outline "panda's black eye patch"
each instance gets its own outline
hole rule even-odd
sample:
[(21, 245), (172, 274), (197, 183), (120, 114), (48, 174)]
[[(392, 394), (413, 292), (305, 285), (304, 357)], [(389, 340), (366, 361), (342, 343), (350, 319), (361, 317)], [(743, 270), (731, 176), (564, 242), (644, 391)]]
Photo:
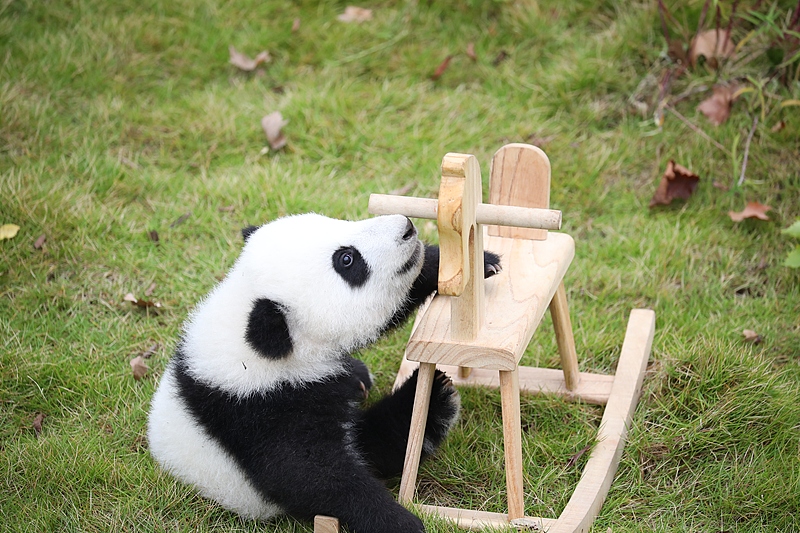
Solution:
[(351, 287), (356, 288), (363, 286), (369, 278), (370, 272), (369, 267), (357, 249), (353, 247), (341, 247), (333, 253), (332, 260), (332, 264), (334, 269)]

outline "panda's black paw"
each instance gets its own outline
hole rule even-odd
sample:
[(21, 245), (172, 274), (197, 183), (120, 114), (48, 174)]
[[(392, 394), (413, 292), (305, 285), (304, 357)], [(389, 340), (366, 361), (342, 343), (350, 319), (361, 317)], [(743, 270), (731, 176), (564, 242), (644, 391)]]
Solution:
[(440, 444), (457, 421), (460, 409), (460, 397), (450, 378), (443, 372), (436, 370), (432, 387), (430, 403), (426, 425), (425, 436), (423, 443), (423, 450), (428, 454), (433, 453)]
[(351, 358), (352, 370), (355, 377), (359, 380), (360, 384), (359, 386), (363, 392), (365, 399), (368, 395), (368, 393), (373, 384), (369, 369), (365, 363), (359, 359)]
[(484, 277), (487, 278), (491, 277), (499, 273), (502, 269), (500, 260), (500, 256), (490, 251), (484, 251)]

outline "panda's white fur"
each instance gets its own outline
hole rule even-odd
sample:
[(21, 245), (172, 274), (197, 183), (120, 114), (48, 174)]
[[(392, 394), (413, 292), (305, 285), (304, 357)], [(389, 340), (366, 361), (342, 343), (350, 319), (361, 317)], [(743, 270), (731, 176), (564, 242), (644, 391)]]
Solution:
[(166, 371), (152, 401), (148, 432), (148, 442), (151, 453), (165, 470), (181, 481), (194, 486), (202, 496), (218, 502), (224, 507), (245, 517), (266, 519), (283, 512), (277, 504), (265, 501), (249, 482), (234, 459), (195, 422), (187, 411), (180, 398), (175, 393), (174, 370), (171, 365)]
[[(299, 383), (319, 380), (341, 369), (340, 356), (373, 341), (406, 295), (422, 264), (421, 244), (416, 238), (405, 241), (401, 238), (407, 219), (398, 215), (355, 221), (334, 220), (314, 213), (282, 218), (260, 228), (249, 238), (238, 260), (224, 280), (200, 303), (185, 326), (184, 337), (186, 352), (191, 355), (190, 368), (195, 377), (213, 384), (237, 396), (244, 396), (274, 387), (283, 382)], [(294, 342), (293, 356), (275, 361), (264, 359), (246, 343), (243, 334), (249, 310), (242, 302), (249, 302), (260, 296), (291, 304), (287, 318)], [(357, 247), (371, 268), (371, 274), (365, 286), (355, 292), (331, 267), (331, 255), (339, 246)], [(397, 268), (416, 254), (420, 257), (417, 265), (402, 275), (397, 275)]]
[[(359, 406), (365, 381), (370, 382), (365, 366), (349, 356), (402, 321), (436, 289), (438, 248), (421, 244), (411, 222), (404, 216), (386, 216), (353, 222), (306, 214), (282, 218), (247, 233), (245, 247), (226, 277), (200, 302), (185, 323), (182, 338), (152, 400), (148, 424), (149, 449), (154, 458), (167, 471), (229, 509), (249, 518), (268, 518), (284, 511), (302, 517), (315, 514), (335, 514), (355, 533), (423, 532), (422, 522), (394, 501), (376, 476), (396, 476), (402, 468), (416, 381), (416, 373), (401, 387), (365, 410)], [(437, 372), (432, 392), (423, 455), (429, 454), (444, 438), (458, 415), (458, 395), (445, 375)], [(486, 277), (499, 271), (499, 257), (487, 252)], [(338, 263), (342, 250), (352, 251), (349, 264)]]

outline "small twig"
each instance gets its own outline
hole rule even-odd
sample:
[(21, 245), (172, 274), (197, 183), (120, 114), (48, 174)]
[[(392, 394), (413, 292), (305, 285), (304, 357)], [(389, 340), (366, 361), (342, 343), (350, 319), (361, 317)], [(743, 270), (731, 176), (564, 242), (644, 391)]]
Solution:
[(738, 0), (734, 0), (726, 31), (722, 48), (722, 50), (726, 50), (730, 38), (733, 25), (734, 16), (738, 5)]
[(746, 168), (748, 160), (750, 144), (758, 123), (758, 116), (755, 116), (753, 122), (751, 129), (746, 140), (743, 159), (742, 167), (740, 176), (738, 181), (737, 186), (742, 186), (745, 179)]
[(658, 10), (663, 34), (666, 42), (669, 43), (670, 39), (669, 31), (666, 22), (665, 18), (665, 14), (666, 8), (662, 0), (658, 0)]
[(697, 126), (692, 123), (685, 117), (681, 114), (673, 107), (669, 104), (667, 108), (688, 127), (703, 137), (728, 155), (732, 156), (731, 152), (721, 144), (717, 141), (713, 139), (709, 136), (701, 129)]
[(698, 23), (698, 27), (695, 36), (699, 35), (703, 28), (709, 5), (709, 0), (706, 0), (704, 3)]

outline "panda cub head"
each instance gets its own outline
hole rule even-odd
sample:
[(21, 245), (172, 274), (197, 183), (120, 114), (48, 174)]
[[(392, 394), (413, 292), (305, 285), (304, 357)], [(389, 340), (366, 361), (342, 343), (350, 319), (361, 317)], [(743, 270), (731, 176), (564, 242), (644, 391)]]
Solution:
[(270, 389), (287, 382), (295, 384), (322, 379), (341, 370), (344, 355), (375, 340), (390, 324), (393, 316), (405, 302), (414, 281), (422, 267), (424, 248), (411, 221), (403, 215), (383, 216), (360, 221), (334, 220), (315, 213), (282, 218), (260, 227), (243, 231), (246, 241), (240, 256), (226, 277), (195, 310), (185, 326), (183, 345), (187, 368), (195, 377), (215, 385), (235, 395), (245, 395)]

